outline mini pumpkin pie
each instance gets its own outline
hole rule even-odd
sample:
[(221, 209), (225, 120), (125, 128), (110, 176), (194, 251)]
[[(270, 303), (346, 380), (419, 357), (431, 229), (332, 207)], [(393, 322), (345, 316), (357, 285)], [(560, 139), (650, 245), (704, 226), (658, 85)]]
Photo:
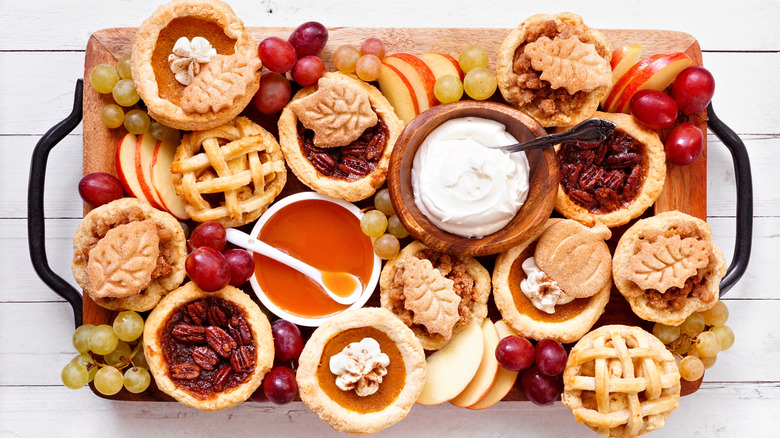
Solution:
[(72, 263), (72, 272), (78, 284), (98, 305), (113, 310), (147, 311), (154, 307), (165, 294), (179, 286), (185, 277), (186, 241), (182, 227), (171, 214), (157, 210), (136, 198), (122, 198), (94, 209), (87, 214), (77, 228), (73, 242), (74, 253)]
[(175, 0), (159, 8), (140, 26), (133, 40), (131, 66), (133, 79), (151, 117), (165, 125), (184, 130), (209, 129), (226, 123), (234, 118), (244, 109), (258, 89), (262, 64), (257, 55), (257, 45), (241, 21), (228, 5), (218, 0)]
[(425, 356), (422, 346), (411, 330), (387, 310), (380, 308), (364, 308), (346, 311), (329, 320), (316, 329), (306, 344), (300, 357), (297, 378), (300, 396), (303, 402), (334, 429), (356, 435), (375, 433), (398, 422), (406, 416), (422, 390), (425, 379)]
[(415, 241), (408, 245), (395, 257), (388, 261), (381, 272), (380, 281), (380, 298), (382, 307), (389, 310), (411, 328), (426, 350), (437, 350), (445, 346), (454, 334), (462, 332), (473, 320), (480, 324), (487, 315), (487, 303), (491, 289), (490, 276), (487, 270), (473, 257), (451, 255), (428, 248), (419, 242)]
[(678, 367), (673, 356), (657, 338), (638, 327), (618, 325), (607, 325), (599, 328), (585, 335), (571, 350), (563, 373), (564, 389), (561, 400), (572, 412), (577, 420), (602, 435), (612, 437), (633, 437), (662, 428), (671, 412), (678, 407), (681, 387)]
[(709, 225), (702, 220), (677, 211), (671, 211), (638, 221), (623, 234), (615, 250), (613, 269), (613, 278), (618, 289), (628, 301), (632, 309), (640, 318), (669, 325), (680, 325), (691, 313), (704, 311), (714, 306), (719, 298), (719, 285), (727, 270), (725, 258), (713, 241)]
[(385, 182), (390, 156), (394, 145), (403, 127), (403, 122), (398, 118), (389, 102), (376, 88), (362, 81), (340, 73), (326, 73), (317, 85), (300, 90), (283, 110), (279, 119), (279, 138), (288, 166), (303, 183), (319, 193), (353, 202), (368, 198)]
[(507, 102), (532, 116), (544, 127), (574, 125), (592, 116), (612, 85), (612, 74), (610, 64), (612, 49), (605, 36), (600, 32), (586, 26), (580, 16), (570, 13), (562, 13), (555, 15), (540, 14), (529, 17), (508, 35), (499, 49), (496, 72), (499, 89)]
[(609, 299), (611, 290), (611, 255), (605, 242), (612, 234), (602, 223), (590, 228), (571, 220), (549, 219), (540, 232), (531, 239), (499, 255), (493, 273), (493, 293), (496, 304), (505, 322), (521, 335), (535, 339), (549, 338), (564, 343), (575, 342), (587, 333), (602, 314)]
[(143, 338), (145, 355), (158, 388), (185, 405), (205, 411), (216, 411), (229, 408), (246, 400), (260, 385), (264, 376), (272, 367), (274, 356), (274, 346), (270, 324), (257, 305), (244, 293), (235, 287), (227, 286), (219, 291), (208, 293), (198, 288), (193, 282), (189, 282), (166, 296), (150, 314), (145, 324)]
[(243, 225), (258, 218), (281, 191), (286, 183), (286, 170), (282, 152), (275, 138), (263, 128), (245, 117), (240, 117), (222, 126), (203, 131), (196, 131), (183, 136), (181, 144), (177, 148), (171, 168), (174, 187), (179, 195), (184, 197), (186, 211), (192, 219), (201, 222), (216, 221), (228, 228)]
[(616, 123), (618, 127), (601, 143), (565, 142), (555, 147), (561, 179), (554, 208), (564, 216), (590, 226), (599, 221), (610, 227), (622, 225), (639, 216), (654, 203), (662, 191), (666, 174), (664, 146), (656, 132), (640, 125), (630, 115), (597, 112), (594, 117), (606, 119)]

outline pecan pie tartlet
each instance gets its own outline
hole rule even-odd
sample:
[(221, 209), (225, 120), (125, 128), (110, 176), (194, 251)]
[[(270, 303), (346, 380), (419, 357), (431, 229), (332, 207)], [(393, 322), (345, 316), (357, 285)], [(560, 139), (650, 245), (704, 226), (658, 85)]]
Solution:
[(271, 368), (274, 356), (274, 346), (270, 324), (257, 305), (244, 293), (231, 285), (210, 294), (198, 288), (192, 281), (166, 296), (150, 314), (146, 322), (143, 337), (145, 355), (158, 388), (185, 405), (206, 411), (216, 411), (229, 408), (246, 400), (260, 385), (264, 376)]

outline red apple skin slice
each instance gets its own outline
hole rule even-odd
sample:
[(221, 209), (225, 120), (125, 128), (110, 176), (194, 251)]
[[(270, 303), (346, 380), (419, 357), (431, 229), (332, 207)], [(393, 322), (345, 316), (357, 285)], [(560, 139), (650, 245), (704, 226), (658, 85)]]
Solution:
[(398, 117), (407, 123), (420, 113), (417, 98), (413, 88), (406, 78), (399, 72), (397, 68), (383, 62), (379, 79), (378, 80), (380, 90), (393, 107)]
[(613, 108), (620, 94), (629, 82), (631, 82), (636, 75), (654, 61), (663, 57), (665, 54), (658, 54), (642, 59), (627, 70), (613, 86), (602, 106), (603, 109), (607, 112), (615, 112)]
[(610, 93), (607, 93), (601, 101), (602, 108), (605, 108), (605, 103), (611, 92), (611, 90), (621, 77), (634, 65), (639, 61), (641, 53), (642, 47), (640, 44), (632, 44), (616, 50), (613, 54), (612, 61), (612, 87), (610, 87)]
[(636, 92), (645, 89), (649, 89), (662, 91), (671, 84), (679, 73), (684, 69), (693, 64), (693, 61), (686, 53), (678, 52), (657, 60), (643, 70), (651, 75), (644, 80), (638, 78), (627, 85), (621, 93), (617, 100), (615, 108), (616, 112), (629, 113), (629, 104), (631, 99)]
[(433, 73), (436, 80), (443, 76), (448, 74), (456, 76), (462, 81), (464, 77), (464, 73), (460, 67), (457, 60), (451, 56), (443, 53), (429, 52), (420, 56), (421, 60), (426, 63)]
[(138, 136), (139, 141), (137, 142), (135, 162), (139, 184), (144, 195), (150, 202), (152, 206), (160, 210), (165, 210), (164, 207), (152, 185), (151, 172), (154, 154), (158, 141), (147, 131)]
[[(476, 403), (466, 408), (476, 410), (485, 409), (494, 405), (504, 398), (514, 386), (519, 374), (518, 372), (508, 370), (499, 366), (493, 385), (487, 393)], [(510, 335), (519, 335), (501, 319), (494, 324), (498, 335), (499, 340)]]
[(433, 89), (435, 84), (435, 78), (429, 67), (421, 60), (413, 55), (402, 53), (396, 53), (385, 58), (382, 62), (395, 66), (407, 79), (414, 89), (416, 95), (418, 100), (419, 111), (422, 112), (437, 104)]
[(174, 187), (170, 170), (178, 143), (165, 140), (157, 143), (152, 164), (152, 170), (151, 175), (152, 181), (152, 185), (166, 210), (179, 220), (188, 220), (189, 216), (186, 211), (184, 200), (182, 196), (177, 195)]
[(122, 139), (117, 147), (115, 158), (115, 165), (117, 173), (126, 193), (141, 200), (151, 204), (142, 191), (136, 171), (136, 167), (135, 162), (137, 145), (140, 140), (136, 135), (128, 133)]

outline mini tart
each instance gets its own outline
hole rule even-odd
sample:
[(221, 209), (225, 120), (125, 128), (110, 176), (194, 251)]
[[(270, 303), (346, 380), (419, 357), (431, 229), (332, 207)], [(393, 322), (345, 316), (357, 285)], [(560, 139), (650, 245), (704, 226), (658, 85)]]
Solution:
[(534, 255), (536, 243), (545, 230), (562, 219), (549, 219), (541, 230), (531, 239), (499, 255), (496, 261), (492, 277), (493, 287), (493, 296), (497, 307), (506, 323), (521, 335), (538, 340), (548, 338), (564, 343), (575, 342), (588, 332), (603, 313), (610, 296), (612, 283), (608, 282), (603, 288), (589, 298), (578, 298), (569, 303), (556, 306), (556, 312), (551, 315), (536, 308), (520, 289), (520, 282), (527, 277), (521, 266), (524, 260)]
[[(611, 228), (622, 225), (639, 216), (656, 201), (663, 188), (666, 174), (666, 168), (664, 146), (657, 133), (638, 124), (631, 115), (626, 114), (597, 112), (592, 116), (616, 122), (617, 128), (608, 138), (597, 147), (589, 149), (580, 148), (577, 142), (568, 142), (556, 146), (561, 181), (559, 185), (555, 205), (555, 209), (564, 216), (591, 227), (597, 220)], [(623, 164), (616, 162), (626, 157), (636, 161)], [(596, 193), (603, 195), (600, 201)], [(614, 159), (615, 165), (607, 164)]]
[[(146, 319), (143, 337), (145, 355), (158, 388), (185, 405), (204, 411), (217, 411), (229, 408), (246, 400), (260, 385), (273, 364), (274, 348), (271, 328), (267, 318), (247, 295), (235, 287), (229, 286), (215, 292), (206, 292), (198, 288), (192, 281), (166, 296)], [(192, 380), (173, 378), (174, 368), (183, 363), (199, 370), (199, 376)], [(233, 343), (227, 356), (215, 353), (216, 346), (223, 340), (229, 340)], [(236, 372), (236, 367), (242, 363), (236, 357), (240, 349), (248, 354), (244, 370)], [(210, 330), (217, 326), (225, 338), (211, 337)], [(195, 358), (194, 349), (211, 350), (207, 355)], [(221, 391), (215, 387), (215, 379), (224, 379)], [(177, 336), (202, 336), (196, 341), (191, 338), (181, 341)], [(205, 367), (201, 364), (210, 356), (216, 359)], [(188, 330), (181, 334), (174, 330)]]
[[(385, 264), (380, 275), (380, 296), (381, 306), (390, 311), (412, 329), (425, 350), (438, 350), (447, 345), (452, 337), (464, 330), (473, 320), (480, 324), (487, 316), (487, 302), (489, 298), (491, 287), (490, 273), (473, 257), (451, 255), (430, 249), (418, 241), (413, 241)], [(440, 267), (446, 264), (449, 271), (444, 277), (452, 280), (456, 283), (455, 293), (462, 297), (458, 310), (460, 318), (455, 324), (449, 339), (437, 333), (429, 333), (423, 325), (412, 323), (412, 312), (404, 308), (403, 298), (403, 288), (395, 285), (396, 275), (410, 257), (414, 257), (430, 260), (434, 268), (445, 269)], [(464, 279), (466, 283), (473, 280), (473, 285), (466, 290), (457, 286), (464, 283)]]
[[(152, 309), (166, 294), (179, 286), (186, 276), (184, 265), (187, 254), (186, 241), (182, 227), (170, 213), (160, 211), (135, 198), (122, 198), (92, 210), (86, 215), (76, 230), (73, 241), (74, 256), (72, 262), (72, 271), (75, 279), (82, 288), (98, 305), (111, 310), (131, 310), (141, 312)], [(152, 220), (157, 226), (160, 244), (156, 272), (163, 274), (158, 276), (152, 275), (152, 281), (139, 293), (125, 298), (91, 297), (91, 283), (87, 274), (87, 267), (90, 252), (109, 230), (121, 225), (142, 220)]]
[[(295, 175), (305, 184), (319, 193), (351, 202), (362, 200), (372, 195), (385, 182), (390, 157), (394, 145), (404, 125), (395, 113), (391, 105), (378, 89), (365, 82), (341, 73), (326, 73), (323, 77), (345, 81), (358, 85), (367, 96), (373, 110), (378, 115), (378, 126), (366, 129), (366, 133), (372, 132), (375, 136), (382, 135), (386, 138), (384, 147), (378, 159), (368, 160), (370, 172), (364, 175), (339, 172), (338, 165), (344, 157), (342, 153), (343, 147), (329, 148), (315, 152), (320, 148), (304, 146), (310, 143), (311, 131), (304, 128), (291, 108), (290, 104), (310, 95), (317, 90), (314, 86), (301, 89), (282, 111), (278, 123), (279, 141), (288, 165)], [(317, 164), (317, 152), (326, 154), (337, 163), (331, 175), (324, 174), (322, 164)], [(350, 144), (362, 143), (366, 144), (366, 140), (360, 139)]]
[(221, 110), (202, 113), (184, 111), (180, 105), (184, 86), (176, 80), (168, 64), (168, 58), (176, 41), (181, 37), (193, 38), (197, 36), (206, 38), (216, 50), (218, 55), (234, 55), (249, 59), (257, 59), (257, 45), (241, 21), (227, 4), (217, 0), (175, 0), (158, 8), (139, 28), (133, 40), (131, 64), (132, 76), (139, 94), (144, 102), (151, 117), (167, 126), (184, 130), (205, 130), (224, 124), (237, 116), (246, 106), (259, 88), (260, 70), (256, 71), (252, 80), (240, 85), (245, 88), (232, 104)]
[[(306, 344), (300, 357), (297, 378), (300, 397), (305, 404), (334, 429), (356, 435), (363, 435), (377, 432), (398, 422), (406, 416), (422, 390), (425, 378), (425, 356), (422, 346), (411, 330), (390, 312), (381, 308), (362, 308), (344, 312), (326, 322), (316, 329)], [(390, 360), (387, 371), (376, 393), (362, 398), (351, 391), (343, 391), (335, 385), (336, 377), (330, 372), (329, 359), (351, 343), (360, 341), (365, 337), (371, 337), (377, 340), (383, 353), (387, 354)]]
[[(521, 77), (515, 70), (516, 59), (520, 57), (525, 46), (543, 36), (553, 39), (557, 36), (567, 38), (575, 34), (582, 43), (593, 44), (598, 54), (608, 62), (611, 60), (612, 49), (606, 37), (600, 32), (590, 28), (584, 24), (580, 16), (570, 13), (562, 13), (554, 15), (540, 14), (529, 17), (508, 35), (502, 43), (498, 53), (496, 72), (498, 87), (506, 102), (534, 117), (543, 127), (571, 126), (591, 117), (596, 110), (601, 99), (607, 96), (610, 86), (600, 86), (589, 92), (580, 91), (571, 96), (564, 88), (552, 90), (549, 83), (538, 78), (538, 73), (534, 69), (537, 84), (530, 86), (521, 82)], [(528, 100), (529, 93), (532, 98)]]
[[(613, 279), (620, 293), (626, 298), (635, 314), (643, 319), (668, 325), (679, 325), (694, 312), (701, 312), (713, 307), (719, 299), (719, 285), (727, 270), (725, 257), (717, 246), (712, 241), (711, 229), (705, 221), (677, 211), (670, 211), (645, 219), (639, 220), (623, 234), (616, 247), (613, 259)], [(675, 235), (685, 238), (691, 237), (710, 243), (712, 248), (707, 265), (697, 270), (696, 274), (687, 278), (683, 288), (671, 287), (662, 294), (654, 290), (643, 290), (636, 283), (621, 276), (621, 272), (628, 264), (631, 257), (635, 255), (643, 241), (652, 243), (660, 237), (670, 237)]]

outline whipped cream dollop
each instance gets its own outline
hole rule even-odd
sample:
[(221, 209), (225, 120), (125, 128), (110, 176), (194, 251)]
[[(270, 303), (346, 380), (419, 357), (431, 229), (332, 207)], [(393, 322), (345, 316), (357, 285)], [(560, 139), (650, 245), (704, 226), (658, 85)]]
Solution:
[(336, 377), (336, 386), (343, 391), (355, 390), (357, 395), (363, 397), (376, 393), (383, 378), (387, 373), (387, 366), (389, 366), (389, 357), (381, 351), (379, 343), (371, 337), (367, 337), (358, 342), (354, 342), (345, 347), (341, 352), (331, 357), (329, 362), (330, 370)]
[(191, 41), (185, 37), (181, 37), (176, 42), (172, 50), (173, 53), (169, 55), (168, 60), (171, 70), (174, 74), (177, 81), (186, 86), (191, 84), (195, 76), (197, 76), (200, 70), (200, 65), (207, 63), (213, 59), (217, 54), (216, 50), (207, 39), (200, 37), (194, 37)]
[(428, 135), (414, 157), (412, 169), (412, 185), (416, 205), (427, 218), (442, 230), (465, 237), (481, 237), (498, 231), (509, 223), (526, 200), (529, 188), (529, 166), (525, 151), (508, 154), (495, 148), (518, 143), (502, 123), (492, 120), (474, 117), (466, 117), (446, 121)]
[(555, 313), (555, 306), (565, 304), (574, 300), (574, 297), (566, 294), (553, 279), (538, 267), (534, 257), (529, 257), (521, 265), (527, 277), (521, 281), (521, 289), (524, 294), (532, 303), (536, 308), (546, 313), (551, 314)]

